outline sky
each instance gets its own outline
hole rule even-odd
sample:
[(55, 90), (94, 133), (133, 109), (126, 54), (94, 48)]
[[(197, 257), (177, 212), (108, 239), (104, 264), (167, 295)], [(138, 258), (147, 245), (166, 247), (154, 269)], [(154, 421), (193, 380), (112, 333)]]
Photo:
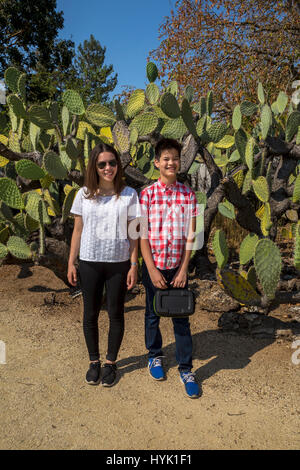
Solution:
[(146, 76), (146, 65), (149, 52), (159, 46), (159, 27), (165, 17), (170, 15), (171, 9), (175, 9), (175, 0), (94, 0), (57, 0), (57, 10), (64, 12), (64, 27), (59, 33), (59, 38), (73, 40), (76, 48), (81, 43), (92, 35), (100, 42), (101, 46), (106, 48), (105, 65), (113, 64), (114, 72), (118, 74), (118, 84), (110, 96), (121, 93), (126, 85), (144, 89), (148, 82)]

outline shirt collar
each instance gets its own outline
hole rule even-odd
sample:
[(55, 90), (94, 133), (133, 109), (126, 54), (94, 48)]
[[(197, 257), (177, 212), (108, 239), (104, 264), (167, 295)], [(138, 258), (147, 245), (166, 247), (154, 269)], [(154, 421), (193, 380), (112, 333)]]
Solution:
[(168, 190), (172, 190), (172, 191), (176, 189), (178, 185), (177, 179), (173, 184), (167, 186), (166, 184), (162, 182), (160, 178), (157, 181), (159, 188), (164, 191)]

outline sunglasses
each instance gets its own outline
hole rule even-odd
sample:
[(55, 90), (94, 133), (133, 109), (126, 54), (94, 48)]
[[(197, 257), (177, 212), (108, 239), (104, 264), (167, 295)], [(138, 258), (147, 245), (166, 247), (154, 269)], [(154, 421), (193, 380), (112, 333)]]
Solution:
[(103, 169), (105, 168), (107, 163), (108, 163), (110, 167), (116, 167), (117, 165), (117, 161), (115, 160), (108, 160), (110, 161), (105, 161), (99, 162), (98, 161), (97, 166), (99, 169)]

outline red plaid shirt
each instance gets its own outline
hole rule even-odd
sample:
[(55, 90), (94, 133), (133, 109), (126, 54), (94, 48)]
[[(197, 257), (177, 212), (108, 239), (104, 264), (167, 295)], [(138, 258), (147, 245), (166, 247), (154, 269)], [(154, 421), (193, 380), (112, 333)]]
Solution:
[(147, 226), (148, 233), (142, 235), (142, 238), (148, 238), (154, 262), (156, 267), (163, 270), (175, 268), (180, 264), (182, 256), (186, 243), (190, 219), (197, 215), (197, 202), (195, 192), (181, 183), (177, 182), (167, 187), (159, 178), (158, 181), (143, 190), (140, 195), (140, 200), (142, 215), (144, 218), (144, 230)]

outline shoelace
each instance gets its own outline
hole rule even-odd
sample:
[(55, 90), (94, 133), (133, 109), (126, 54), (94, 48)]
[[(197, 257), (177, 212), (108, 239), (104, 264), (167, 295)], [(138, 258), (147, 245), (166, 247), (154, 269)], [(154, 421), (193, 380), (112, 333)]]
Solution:
[(188, 373), (182, 373), (182, 378), (185, 384), (186, 383), (190, 382), (194, 383), (195, 381), (194, 374), (190, 372), (186, 372)]
[(161, 359), (161, 358), (165, 356), (158, 356), (160, 357), (155, 357), (153, 360), (151, 365), (150, 368), (160, 366), (162, 366)]

